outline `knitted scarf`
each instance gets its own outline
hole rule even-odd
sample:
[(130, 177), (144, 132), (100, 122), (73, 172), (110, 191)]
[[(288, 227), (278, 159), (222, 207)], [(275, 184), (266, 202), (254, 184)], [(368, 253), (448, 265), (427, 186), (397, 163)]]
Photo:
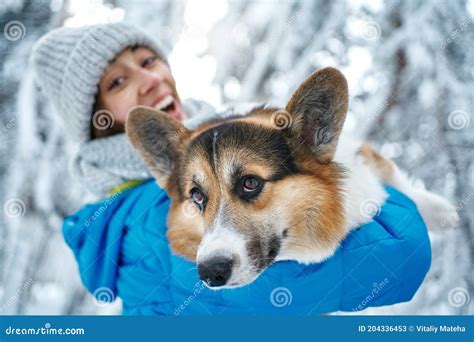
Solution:
[[(95, 139), (82, 144), (72, 160), (71, 166), (73, 175), (78, 179), (81, 184), (92, 193), (101, 197), (108, 195), (110, 192), (128, 182), (153, 178), (144, 162), (134, 149), (126, 134), (122, 133), (107, 137)], [(186, 113), (190, 118), (182, 122), (187, 128), (192, 129), (196, 127), (200, 123), (218, 115), (213, 107), (204, 102), (193, 100), (187, 100), (183, 102), (183, 106)]]

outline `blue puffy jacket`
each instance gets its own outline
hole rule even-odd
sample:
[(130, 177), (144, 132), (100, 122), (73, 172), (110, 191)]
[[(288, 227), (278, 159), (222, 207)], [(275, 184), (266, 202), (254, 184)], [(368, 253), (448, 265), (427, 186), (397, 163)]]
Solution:
[(242, 288), (213, 291), (204, 286), (198, 277), (195, 264), (171, 253), (166, 237), (166, 219), (170, 201), (165, 192), (151, 180), (96, 203), (88, 205), (64, 220), (63, 230), (66, 242), (73, 251), (78, 263), (82, 281), (90, 292), (101, 298), (122, 297), (124, 314), (193, 315), (263, 314), (292, 315), (318, 314), (337, 311), (358, 311), (370, 306), (382, 306), (410, 300), (421, 284), (430, 266), (431, 258), (430, 244), (425, 225), (414, 203), (403, 194), (390, 187), (386, 188), (390, 195), (379, 214), (369, 223), (351, 232), (338, 249), (334, 256), (322, 263), (305, 265), (292, 261), (280, 261), (269, 267), (256, 281)]

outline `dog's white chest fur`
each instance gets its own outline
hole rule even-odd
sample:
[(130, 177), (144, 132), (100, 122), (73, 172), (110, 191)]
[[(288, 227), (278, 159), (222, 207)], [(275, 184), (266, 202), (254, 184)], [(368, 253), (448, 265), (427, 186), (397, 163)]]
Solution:
[(386, 200), (388, 196), (379, 177), (375, 174), (373, 169), (365, 163), (362, 156), (358, 152), (362, 142), (343, 134), (340, 138), (334, 161), (345, 167), (345, 175), (342, 189), (344, 214), (346, 223), (345, 224), (348, 231), (361, 225), (370, 222), (380, 209)]

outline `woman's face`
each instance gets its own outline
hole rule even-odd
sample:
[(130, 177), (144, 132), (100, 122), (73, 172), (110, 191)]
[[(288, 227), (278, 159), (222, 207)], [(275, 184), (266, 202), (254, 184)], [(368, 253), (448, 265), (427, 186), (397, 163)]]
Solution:
[[(138, 105), (144, 105), (165, 111), (180, 122), (185, 116), (176, 88), (175, 81), (167, 64), (153, 51), (145, 47), (133, 47), (123, 51), (109, 64), (99, 84), (98, 109), (105, 110), (113, 116), (113, 127), (111, 127), (113, 133), (124, 132), (127, 115), (130, 109)], [(94, 131), (100, 136), (109, 135), (111, 131), (107, 132)]]

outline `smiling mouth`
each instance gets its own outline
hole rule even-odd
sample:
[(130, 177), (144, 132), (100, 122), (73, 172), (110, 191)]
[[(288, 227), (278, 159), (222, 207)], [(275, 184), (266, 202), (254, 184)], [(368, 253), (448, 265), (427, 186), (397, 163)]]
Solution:
[(155, 109), (163, 111), (167, 113), (172, 117), (179, 121), (180, 120), (182, 119), (181, 110), (181, 106), (180, 106), (178, 101), (171, 95), (167, 95), (158, 103), (154, 106)]

